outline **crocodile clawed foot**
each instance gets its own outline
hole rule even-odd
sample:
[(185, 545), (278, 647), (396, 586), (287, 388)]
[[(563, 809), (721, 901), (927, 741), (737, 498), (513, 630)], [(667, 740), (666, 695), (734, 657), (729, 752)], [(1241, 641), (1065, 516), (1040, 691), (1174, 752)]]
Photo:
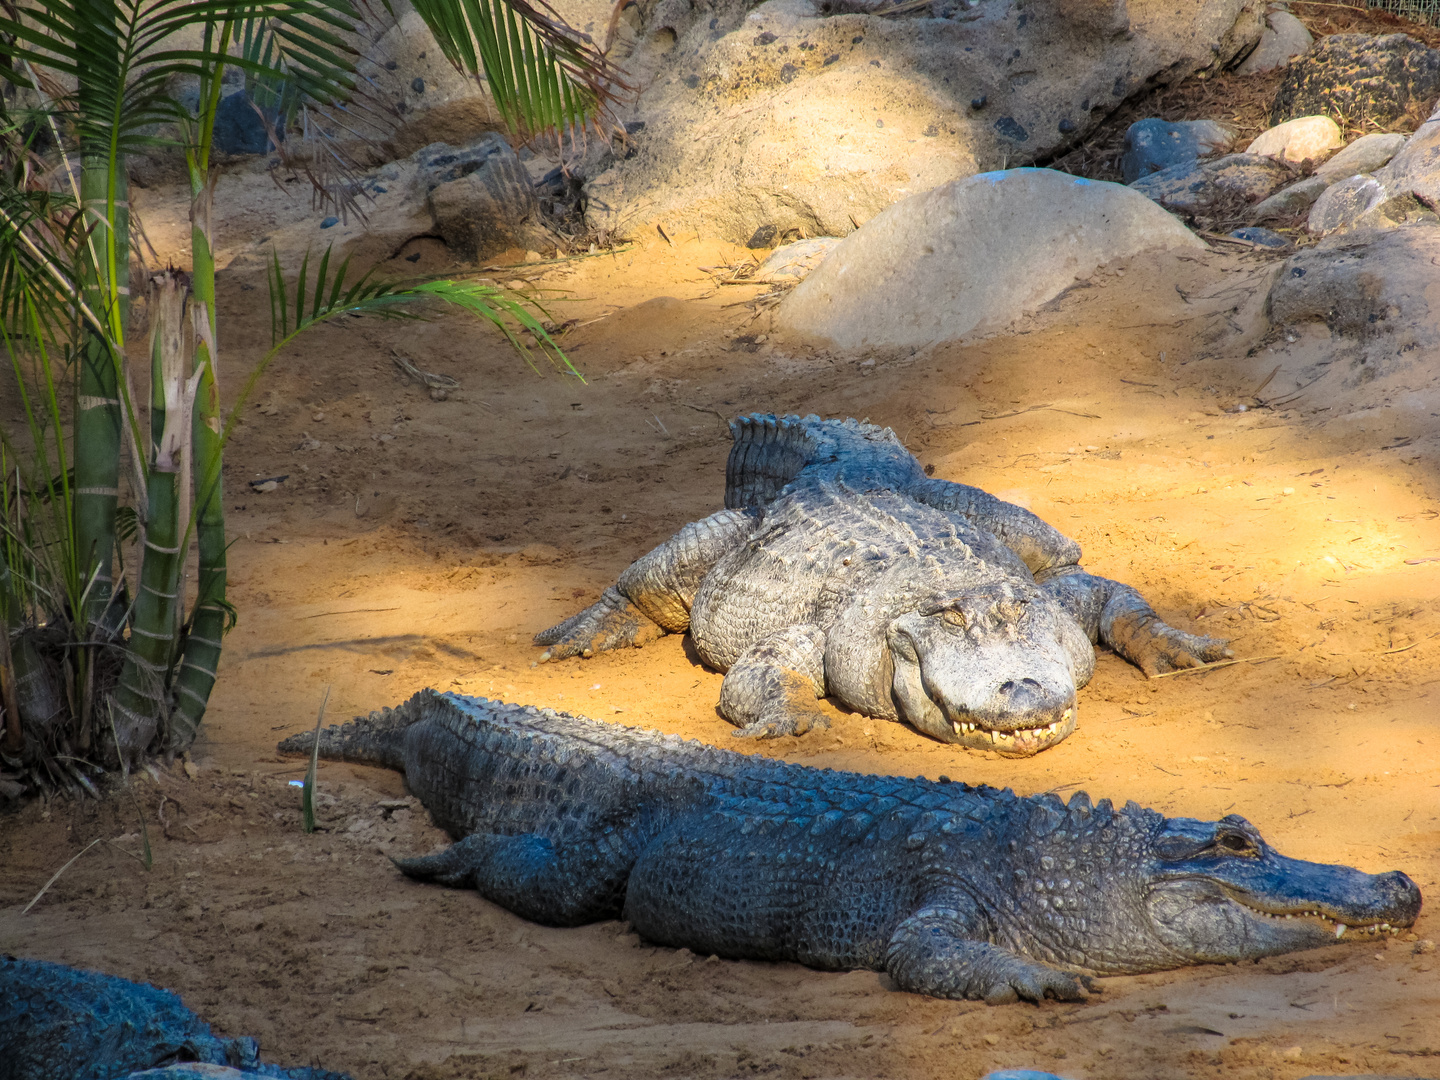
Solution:
[(577, 656), (588, 658), (598, 652), (629, 646), (639, 647), (662, 636), (664, 631), (642, 613), (625, 597), (612, 587), (605, 592), (597, 603), (554, 627), (535, 635), (534, 644), (549, 646), (539, 659), (543, 662)]
[(830, 728), (830, 721), (828, 717), (817, 711), (791, 711), (778, 716), (763, 717), (732, 732), (733, 737), (744, 738), (767, 739), (802, 735), (812, 730)]

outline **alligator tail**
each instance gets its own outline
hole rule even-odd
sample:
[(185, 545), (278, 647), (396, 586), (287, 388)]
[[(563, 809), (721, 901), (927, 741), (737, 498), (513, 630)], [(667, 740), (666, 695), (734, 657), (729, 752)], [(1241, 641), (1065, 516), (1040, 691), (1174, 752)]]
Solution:
[[(405, 735), (411, 725), (425, 718), (435, 701), (435, 691), (423, 690), (395, 708), (386, 707), (343, 724), (330, 726), (319, 731), (319, 758), (344, 761), (403, 770)], [(280, 753), (310, 754), (315, 743), (316, 734), (313, 730), (294, 735), (280, 742), (277, 747)]]
[(816, 447), (810, 425), (820, 423), (818, 417), (801, 418), (795, 415), (782, 417), (757, 413), (737, 417), (730, 425), (733, 441), (727, 464), (725, 502), (726, 509), (742, 509), (767, 505), (803, 469), (814, 461)]

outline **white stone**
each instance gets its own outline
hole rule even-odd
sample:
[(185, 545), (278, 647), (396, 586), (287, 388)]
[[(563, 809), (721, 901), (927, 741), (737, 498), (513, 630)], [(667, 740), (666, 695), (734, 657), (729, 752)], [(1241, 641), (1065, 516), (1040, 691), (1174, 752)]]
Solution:
[(783, 333), (824, 340), (846, 351), (878, 347), (917, 347), (999, 331), (1026, 312), (1050, 300), (1101, 265), (1150, 248), (1203, 248), (1203, 243), (1172, 216), (1138, 192), (1117, 184), (1090, 181), (1046, 169), (1018, 169), (961, 179), (890, 206), (841, 243), (777, 308), (776, 326)]
[(1246, 150), (1246, 154), (1270, 157), (1294, 163), (1323, 160), (1345, 145), (1343, 135), (1335, 121), (1326, 116), (1308, 116), (1290, 120), (1269, 129), (1256, 138)]
[(1257, 46), (1236, 69), (1237, 74), (1250, 75), (1271, 71), (1285, 66), (1296, 57), (1309, 51), (1314, 39), (1301, 21), (1289, 12), (1273, 11), (1266, 16), (1267, 25)]

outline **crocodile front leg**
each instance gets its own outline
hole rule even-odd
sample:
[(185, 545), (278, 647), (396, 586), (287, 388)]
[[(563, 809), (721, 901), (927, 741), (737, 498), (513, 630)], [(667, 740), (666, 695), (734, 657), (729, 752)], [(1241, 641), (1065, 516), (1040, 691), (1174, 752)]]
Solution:
[(815, 702), (825, 694), (824, 665), (825, 633), (812, 624), (789, 626), (750, 645), (729, 669), (721, 686), (719, 708), (722, 715), (738, 726), (735, 736), (765, 738), (804, 734), (813, 728), (829, 728), (829, 720)]
[(1190, 634), (1165, 624), (1137, 591), (1128, 585), (1088, 574), (1078, 567), (1064, 567), (1037, 575), (1036, 581), (1076, 618), (1092, 641), (1100, 641), (1141, 668), (1147, 677), (1232, 657), (1226, 640)]
[(534, 644), (550, 646), (540, 658), (542, 662), (629, 646), (639, 647), (667, 633), (683, 633), (689, 626), (689, 615), (699, 583), (715, 564), (743, 541), (753, 529), (759, 512), (725, 510), (683, 527), (676, 535), (634, 562), (595, 605), (534, 636)]
[(932, 907), (921, 910), (901, 923), (890, 941), (886, 956), (885, 969), (903, 990), (941, 998), (983, 1000), (992, 1005), (1011, 1003), (1021, 998), (1038, 1003), (1048, 996), (1067, 1001), (1083, 1000), (1087, 995), (1080, 978), (983, 941), (973, 940), (972, 920), (956, 908)]

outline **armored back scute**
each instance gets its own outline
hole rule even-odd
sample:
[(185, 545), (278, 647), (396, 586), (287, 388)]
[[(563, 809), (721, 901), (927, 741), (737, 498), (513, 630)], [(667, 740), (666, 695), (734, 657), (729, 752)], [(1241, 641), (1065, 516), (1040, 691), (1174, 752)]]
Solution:
[(887, 489), (896, 491), (924, 476), (916, 462), (890, 429), (852, 420), (822, 420), (816, 416), (756, 414), (738, 416), (731, 424), (733, 444), (727, 464), (725, 508), (740, 509), (768, 505), (803, 472), (806, 479), (837, 481), (859, 490)]

